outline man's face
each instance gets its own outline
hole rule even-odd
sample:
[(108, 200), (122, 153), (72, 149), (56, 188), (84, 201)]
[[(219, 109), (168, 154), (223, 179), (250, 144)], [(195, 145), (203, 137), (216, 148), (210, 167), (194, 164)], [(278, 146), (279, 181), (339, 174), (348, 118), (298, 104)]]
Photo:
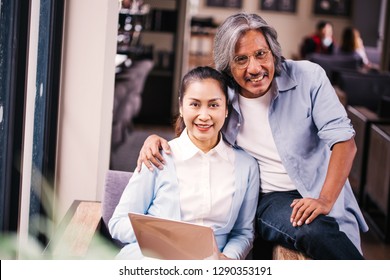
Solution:
[(235, 53), (235, 59), (230, 63), (232, 75), (241, 88), (240, 94), (248, 98), (255, 98), (264, 95), (270, 88), (275, 73), (274, 58), (272, 53), (264, 36), (260, 31), (250, 30), (241, 37), (236, 44)]

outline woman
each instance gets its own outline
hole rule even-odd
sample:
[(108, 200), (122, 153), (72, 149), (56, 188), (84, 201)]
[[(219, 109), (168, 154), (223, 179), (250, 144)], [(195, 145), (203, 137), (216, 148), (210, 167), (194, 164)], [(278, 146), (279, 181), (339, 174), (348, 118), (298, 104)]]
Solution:
[(366, 53), (362, 38), (361, 38), (360, 33), (356, 28), (350, 27), (344, 29), (342, 36), (342, 43), (340, 49), (340, 53), (346, 55), (351, 55), (356, 58), (359, 62), (360, 66), (366, 69), (370, 69), (370, 68), (374, 67), (369, 60)]
[(223, 141), (220, 131), (228, 114), (227, 93), (227, 85), (223, 76), (220, 72), (209, 67), (198, 67), (186, 74), (183, 79), (179, 93), (179, 104), (180, 116), (177, 121), (176, 127), (177, 137), (170, 142), (171, 154), (165, 156), (166, 164), (164, 169), (151, 172), (146, 168), (134, 173), (125, 190), (109, 224), (109, 229), (112, 237), (127, 244), (118, 255), (119, 258), (143, 258), (141, 253), (128, 218), (128, 212), (134, 212), (209, 226), (213, 228), (221, 259), (244, 259), (252, 247), (254, 230), (253, 225), (259, 190), (259, 172), (257, 162), (242, 150), (235, 149)]

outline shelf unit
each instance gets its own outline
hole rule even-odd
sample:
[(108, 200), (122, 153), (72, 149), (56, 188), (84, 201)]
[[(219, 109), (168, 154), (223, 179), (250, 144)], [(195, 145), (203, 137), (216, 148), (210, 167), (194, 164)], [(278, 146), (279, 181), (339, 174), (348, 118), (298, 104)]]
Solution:
[(172, 97), (174, 94), (174, 85), (176, 70), (175, 63), (177, 58), (175, 56), (177, 36), (178, 10), (178, 1), (144, 1), (150, 5), (150, 11), (146, 19), (145, 27), (142, 34), (141, 44), (145, 46), (150, 46), (153, 51), (153, 56), (154, 66), (146, 81), (142, 96), (142, 104), (141, 109), (134, 122), (140, 124), (157, 124), (170, 125), (172, 122)]

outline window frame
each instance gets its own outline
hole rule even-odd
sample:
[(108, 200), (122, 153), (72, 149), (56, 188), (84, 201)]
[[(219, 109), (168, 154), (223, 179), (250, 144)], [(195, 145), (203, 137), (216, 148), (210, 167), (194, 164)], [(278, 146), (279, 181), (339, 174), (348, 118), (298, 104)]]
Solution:
[[(54, 201), (54, 182), (56, 166), (57, 134), (61, 69), (65, 0), (1, 0), (0, 21), (2, 29), (0, 40), (0, 104), (3, 112), (0, 124), (0, 147), (2, 151), (0, 159), (0, 233), (27, 231), (24, 235), (29, 235), (39, 240), (44, 245), (48, 243), (47, 232), (47, 227), (50, 223), (39, 225), (39, 232), (32, 230), (37, 226), (32, 224), (34, 215), (51, 219), (53, 214), (52, 204), (43, 206), (43, 200)], [(33, 20), (39, 25), (37, 42), (38, 46), (35, 50), (29, 48), (31, 41), (30, 27)], [(28, 96), (31, 92), (29, 81), (31, 67), (36, 67), (36, 74), (33, 91), (34, 99)], [(32, 105), (34, 122), (28, 120), (27, 107)], [(32, 162), (26, 161), (23, 154), (28, 151), (32, 151)], [(35, 4), (39, 11), (39, 15), (32, 19), (31, 11)], [(22, 224), (23, 216), (27, 218), (27, 229), (23, 228)], [(29, 192), (28, 201), (23, 201), (23, 192)], [(53, 191), (44, 193), (47, 186)], [(33, 57), (37, 57), (35, 61), (28, 61)], [(24, 186), (24, 182), (30, 182), (28, 186)], [(33, 128), (27, 127), (32, 123)], [(22, 204), (29, 204), (25, 208)], [(37, 52), (34, 56), (31, 51)]]
[(26, 70), (27, 66), (30, 5), (30, 1), (16, 0), (1, 0), (0, 23), (1, 31), (0, 44), (0, 104), (2, 113), (0, 125), (0, 148), (2, 152), (0, 158), (0, 232), (12, 232), (17, 230), (19, 213), (19, 198), (21, 189), (21, 155), (23, 140), (23, 136), (24, 114), (19, 114), (20, 109), (25, 107), (25, 91), (27, 76)]

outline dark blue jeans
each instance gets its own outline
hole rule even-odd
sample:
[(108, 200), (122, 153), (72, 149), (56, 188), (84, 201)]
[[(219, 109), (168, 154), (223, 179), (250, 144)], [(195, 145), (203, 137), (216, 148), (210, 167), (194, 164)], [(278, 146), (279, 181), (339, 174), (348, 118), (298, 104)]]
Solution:
[[(297, 250), (303, 252), (312, 259), (325, 260), (351, 260), (364, 259), (359, 251), (350, 240), (345, 233), (339, 230), (339, 226), (335, 219), (324, 215), (320, 215), (311, 223), (307, 225), (305, 224), (301, 226), (293, 227), (290, 221), (292, 209), (290, 205), (294, 199), (303, 197), (296, 191), (290, 191), (288, 192), (275, 192), (261, 195), (257, 210), (257, 232), (262, 239), (282, 245), (288, 248)], [(261, 251), (261, 247), (256, 249)]]

